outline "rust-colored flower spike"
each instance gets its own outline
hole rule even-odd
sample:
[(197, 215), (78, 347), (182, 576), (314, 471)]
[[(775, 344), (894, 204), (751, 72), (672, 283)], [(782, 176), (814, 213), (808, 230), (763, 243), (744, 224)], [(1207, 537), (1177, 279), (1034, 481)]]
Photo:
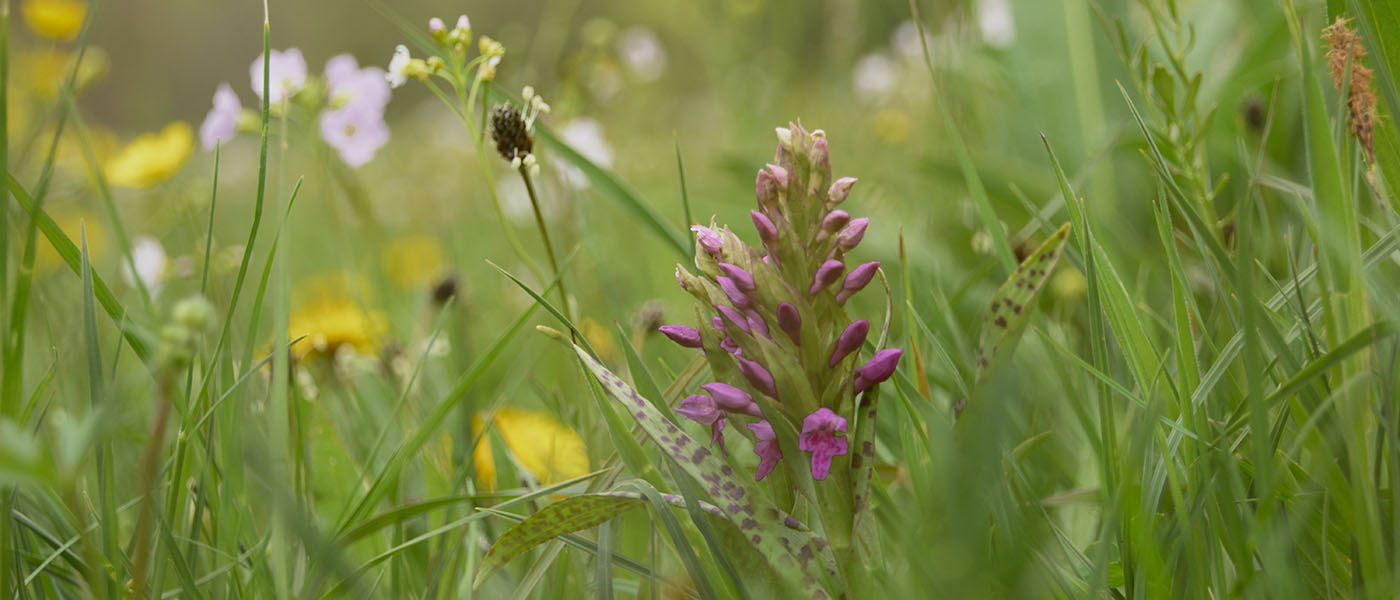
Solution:
[(508, 104), (503, 104), (496, 107), (491, 118), (491, 132), (498, 151), (505, 160), (509, 161), (529, 155), (533, 148), (533, 140), (526, 122), (519, 110)]
[(1335, 22), (1324, 29), (1322, 37), (1327, 49), (1326, 56), (1329, 70), (1334, 83), (1339, 92), (1347, 95), (1348, 119), (1351, 131), (1361, 144), (1369, 163), (1374, 164), (1373, 130), (1376, 117), (1376, 97), (1372, 89), (1373, 71), (1362, 63), (1366, 53), (1361, 37), (1350, 26), (1349, 19), (1338, 16)]

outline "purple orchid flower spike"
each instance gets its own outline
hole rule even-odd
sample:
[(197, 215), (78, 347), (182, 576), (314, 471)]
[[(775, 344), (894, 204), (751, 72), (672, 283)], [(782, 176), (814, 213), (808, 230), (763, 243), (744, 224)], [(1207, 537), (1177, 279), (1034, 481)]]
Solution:
[(843, 303), (850, 297), (861, 290), (870, 283), (880, 266), (880, 261), (874, 261), (861, 264), (848, 274), (842, 284), (842, 288), (836, 294), (837, 303)]
[(802, 320), (796, 307), (790, 303), (785, 302), (778, 304), (777, 313), (777, 317), (779, 326), (788, 336), (795, 345), (800, 345)]
[(878, 352), (864, 365), (857, 369), (854, 384), (854, 392), (858, 394), (877, 384), (889, 379), (893, 374), (903, 353), (901, 349), (888, 348)]
[(700, 333), (696, 330), (690, 327), (683, 325), (673, 324), (660, 326), (658, 330), (668, 338), (682, 347), (691, 348), (702, 348), (702, 342)]
[(757, 289), (756, 282), (752, 274), (739, 266), (722, 262), (718, 264), (719, 269), (725, 273), (742, 292), (749, 293), (754, 293)]
[(715, 231), (707, 227), (699, 225), (694, 225), (690, 228), (696, 235), (698, 245), (709, 254), (718, 258), (722, 255), (723, 244), (722, 239)]
[(819, 267), (813, 277), (813, 280), (809, 289), (809, 295), (814, 296), (831, 285), (841, 276), (845, 266), (840, 260), (831, 259), (825, 262)]
[(862, 319), (853, 322), (842, 332), (837, 341), (835, 349), (829, 361), (828, 367), (833, 368), (853, 352), (859, 349), (866, 339), (869, 329), (869, 321)]
[(774, 469), (781, 458), (782, 454), (774, 432), (770, 423), (765, 419), (747, 426), (757, 439), (754, 448), (756, 454), (760, 457), (760, 463), (756, 471), (755, 481), (762, 481)]
[(676, 408), (676, 412), (698, 423), (705, 425), (712, 425), (717, 420), (723, 417), (723, 413), (713, 397), (697, 394), (689, 396), (682, 400)]
[(811, 453), (811, 471), (814, 479), (820, 481), (828, 476), (832, 457), (848, 454), (848, 442), (844, 435), (837, 436), (846, 433), (847, 421), (828, 408), (823, 406), (804, 418), (802, 431), (799, 438), (799, 449)]
[(773, 398), (778, 399), (778, 393), (771, 373), (759, 363), (742, 357), (736, 357), (739, 371), (760, 391)]

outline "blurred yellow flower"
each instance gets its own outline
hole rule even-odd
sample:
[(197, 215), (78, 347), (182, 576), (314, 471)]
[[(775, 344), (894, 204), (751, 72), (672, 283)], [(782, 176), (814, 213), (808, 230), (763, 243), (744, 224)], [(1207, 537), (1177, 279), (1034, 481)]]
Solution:
[[(106, 233), (97, 215), (85, 211), (60, 209), (49, 211), (51, 217), (77, 248), (82, 249), (82, 238), (85, 233), (90, 257), (95, 262), (105, 246), (107, 239)], [(63, 267), (64, 263), (61, 257), (50, 243), (42, 239), (37, 243), (35, 259), (35, 272), (46, 273)]]
[[(492, 424), (516, 460), (542, 485), (549, 485), (587, 474), (589, 470), (587, 450), (582, 439), (574, 430), (543, 413), (514, 407), (504, 407), (490, 414)], [(497, 476), (490, 435), (481, 435), (486, 422), (480, 414), (473, 418), (473, 437), (481, 437), (474, 453), (474, 463), (477, 480), (482, 489), (490, 491), (495, 489)]]
[(582, 334), (602, 359), (609, 362), (615, 361), (619, 356), (618, 347), (614, 340), (613, 331), (589, 317), (584, 317), (579, 326)]
[(1064, 265), (1052, 276), (1050, 285), (1053, 296), (1057, 299), (1063, 301), (1075, 301), (1084, 297), (1087, 292), (1087, 283), (1083, 275), (1076, 269), (1068, 265)]
[(876, 135), (885, 142), (892, 144), (901, 144), (909, 138), (912, 128), (912, 119), (908, 113), (896, 108), (886, 108), (877, 112), (872, 119), (872, 127)]
[(159, 133), (147, 133), (141, 135), (121, 149), (105, 163), (104, 170), (110, 183), (117, 186), (140, 189), (149, 187), (170, 178), (180, 169), (194, 150), (194, 133), (190, 126), (181, 120), (166, 125)]
[(442, 247), (435, 238), (424, 235), (410, 235), (388, 242), (381, 252), (381, 263), (388, 277), (394, 284), (403, 288), (412, 288), (426, 285), (443, 275), (444, 255)]
[[(73, 53), (60, 49), (51, 49), (21, 54), (16, 57), (15, 66), (17, 76), (15, 81), (22, 86), (27, 86), (39, 99), (50, 100), (57, 97), (58, 93), (68, 74)], [(90, 46), (85, 53), (74, 77), (74, 91), (79, 91), (102, 78), (110, 69), (110, 56), (99, 47)]]
[(87, 3), (79, 0), (25, 0), (23, 7), (24, 20), (30, 29), (41, 36), (62, 41), (70, 41), (76, 38), (82, 27), (87, 9)]
[(382, 312), (366, 310), (358, 304), (349, 300), (326, 299), (307, 304), (290, 315), (288, 333), (291, 340), (305, 335), (306, 339), (294, 345), (291, 350), (293, 357), (299, 361), (318, 355), (334, 355), (341, 347), (350, 347), (363, 354), (376, 354), (379, 348), (379, 339), (387, 330), (387, 318)]

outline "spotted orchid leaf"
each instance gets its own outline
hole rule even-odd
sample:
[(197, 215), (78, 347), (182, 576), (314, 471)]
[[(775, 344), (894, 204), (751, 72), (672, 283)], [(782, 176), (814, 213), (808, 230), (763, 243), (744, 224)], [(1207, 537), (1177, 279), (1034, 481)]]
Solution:
[(598, 494), (583, 494), (569, 497), (549, 505), (508, 529), (489, 549), (478, 568), (472, 587), (477, 588), (493, 573), (514, 558), (547, 541), (559, 536), (593, 527), (640, 506), (645, 502), (640, 495)]
[(717, 502), (726, 519), (741, 531), (749, 543), (768, 561), (775, 571), (789, 575), (809, 598), (831, 598), (822, 584), (839, 579), (829, 544), (823, 538), (812, 535), (808, 528), (792, 516), (780, 510), (753, 485), (743, 479), (708, 448), (695, 440), (660, 414), (653, 405), (581, 348), (573, 346), (580, 359), (611, 397), (634, 418), (643, 431)]
[(991, 305), (984, 319), (977, 352), (978, 380), (982, 379), (996, 361), (1010, 355), (1024, 328), (1036, 298), (1053, 271), (1062, 253), (1071, 226), (1067, 223), (1055, 232), (1020, 264), (995, 294)]

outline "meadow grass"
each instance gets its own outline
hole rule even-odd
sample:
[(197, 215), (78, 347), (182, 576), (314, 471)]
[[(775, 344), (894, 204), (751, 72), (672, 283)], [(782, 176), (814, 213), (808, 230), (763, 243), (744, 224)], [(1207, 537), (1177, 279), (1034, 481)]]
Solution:
[[(0, 0), (0, 335), (0, 597), (283, 598), (756, 598), (827, 593), (852, 597), (1219, 598), (1390, 598), (1400, 593), (1400, 411), (1400, 222), (1394, 188), (1400, 185), (1400, 9), (1387, 0), (1013, 2), (1014, 38), (976, 23), (1001, 2), (830, 3), (819, 10), (803, 0), (616, 8), (661, 29), (672, 51), (670, 73), (608, 102), (586, 99), (609, 25), (575, 2), (539, 2), (539, 15), (485, 7), (462, 45), (399, 14), (418, 9), (372, 1), (356, 5), (403, 41), (425, 76), (395, 90), (392, 141), (364, 167), (319, 136), (311, 100), (262, 94), (234, 138), (137, 186), (114, 163), (108, 130), (90, 114), (83, 82), (111, 2), (90, 1), (69, 42), (43, 42)], [(771, 160), (773, 130), (795, 117), (824, 132), (837, 173), (861, 178), (843, 208), (871, 216), (869, 235), (852, 256), (883, 262), (882, 272), (844, 308), (874, 324), (865, 349), (902, 348), (898, 371), (851, 407), (880, 418), (853, 420), (847, 438), (872, 441), (870, 461), (808, 479), (795, 451), (771, 477), (752, 485), (757, 435), (729, 433), (729, 454), (698, 453), (711, 432), (677, 413), (698, 384), (731, 376), (655, 331), (705, 314), (672, 283), (673, 266), (714, 262), (686, 229), (712, 215), (750, 241), (751, 174)], [(799, 527), (796, 539), (831, 539), (834, 565), (810, 567), (769, 537), (751, 542), (705, 478), (721, 469)], [(563, 119), (594, 114), (618, 141), (615, 167), (569, 138)], [(185, 273), (144, 279), (138, 234), (155, 235), (187, 258)], [(66, 52), (46, 98), (12, 66), (44, 43)], [(493, 107), (520, 107), (534, 150), (502, 158)], [(272, 9), (261, 12), (262, 90), (274, 90), (273, 50), (293, 46)], [(860, 86), (876, 67), (861, 54), (890, 60), (897, 76), (873, 101)], [(497, 24), (508, 49), (498, 71), (487, 41)], [(528, 82), (558, 101), (534, 116)], [(768, 433), (791, 452), (799, 431), (776, 424)], [(673, 425), (685, 441), (658, 443)], [(762, 396), (764, 415), (784, 407)]]

